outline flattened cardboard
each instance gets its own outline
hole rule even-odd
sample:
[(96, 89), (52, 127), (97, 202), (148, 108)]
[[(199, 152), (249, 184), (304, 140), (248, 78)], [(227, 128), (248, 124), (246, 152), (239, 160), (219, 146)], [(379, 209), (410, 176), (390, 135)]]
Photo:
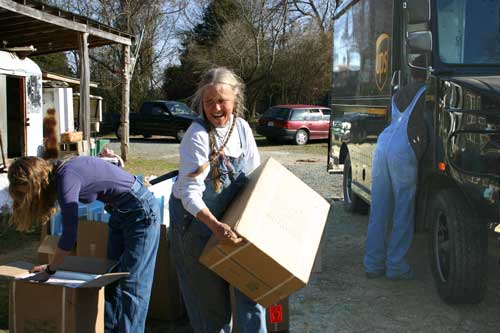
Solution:
[(305, 286), (308, 282), (318, 249), (330, 206), (328, 202), (274, 159), (270, 158), (249, 176), (249, 180), (239, 195), (229, 206), (221, 221), (228, 224), (247, 240), (246, 244), (234, 247), (218, 244), (213, 236), (208, 242), (201, 256), (200, 261), (253, 300), (266, 307), (279, 302), (293, 292)]

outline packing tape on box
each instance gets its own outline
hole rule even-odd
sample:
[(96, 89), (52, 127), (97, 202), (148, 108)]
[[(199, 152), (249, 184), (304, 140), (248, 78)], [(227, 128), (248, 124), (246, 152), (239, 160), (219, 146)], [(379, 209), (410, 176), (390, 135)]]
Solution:
[[(248, 242), (248, 243), (238, 248), (230, 253), (220, 260), (211, 265), (209, 268), (212, 269), (231, 257), (244, 249), (250, 245), (251, 243)], [(219, 248), (216, 249), (223, 253)]]
[(292, 274), (290, 277), (286, 279), (281, 283), (277, 285), (271, 289), (267, 292), (263, 294), (255, 299), (255, 302), (258, 302), (275, 291), (280, 288), (287, 283), (293, 279), (294, 277)]

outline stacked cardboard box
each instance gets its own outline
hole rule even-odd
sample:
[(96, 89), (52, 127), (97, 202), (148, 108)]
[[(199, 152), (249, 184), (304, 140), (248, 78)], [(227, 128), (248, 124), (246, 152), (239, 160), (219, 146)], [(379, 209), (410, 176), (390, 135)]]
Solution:
[(201, 262), (249, 297), (264, 306), (269, 307), (307, 284), (318, 249), (330, 206), (322, 197), (276, 161), (271, 158), (251, 174), (248, 182), (242, 191), (229, 207), (221, 220), (229, 225), (247, 240), (244, 244), (235, 246), (218, 244), (214, 236), (210, 239), (200, 258)]
[(184, 307), (179, 287), (174, 263), (170, 256), (169, 243), (167, 237), (167, 226), (161, 225), (160, 242), (157, 257), (152, 290), (148, 313), (148, 318), (163, 321), (175, 320), (181, 317), (184, 312)]

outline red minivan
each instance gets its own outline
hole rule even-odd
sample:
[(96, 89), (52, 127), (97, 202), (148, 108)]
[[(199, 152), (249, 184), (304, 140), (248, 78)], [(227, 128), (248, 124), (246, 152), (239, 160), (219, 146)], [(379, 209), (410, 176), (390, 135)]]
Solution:
[(269, 140), (293, 140), (296, 144), (301, 145), (306, 144), (309, 140), (320, 139), (328, 139), (329, 125), (331, 110), (327, 107), (311, 105), (288, 104), (273, 106), (266, 110), (260, 118), (256, 129), (257, 133), (265, 137)]

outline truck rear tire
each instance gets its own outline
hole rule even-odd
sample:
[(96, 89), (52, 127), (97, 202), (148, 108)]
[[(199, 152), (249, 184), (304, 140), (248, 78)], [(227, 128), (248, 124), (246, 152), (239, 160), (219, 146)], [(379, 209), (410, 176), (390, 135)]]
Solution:
[(446, 302), (452, 304), (472, 304), (480, 302), (484, 297), (486, 291), (487, 281), (487, 226), (478, 219), (461, 193), (458, 189), (450, 188), (441, 191), (435, 196), (431, 213), (430, 258), (431, 268), (439, 296)]
[(350, 156), (348, 152), (344, 161), (343, 179), (344, 209), (349, 212), (364, 214), (368, 212), (369, 205), (352, 191), (351, 185), (352, 179), (352, 172)]

